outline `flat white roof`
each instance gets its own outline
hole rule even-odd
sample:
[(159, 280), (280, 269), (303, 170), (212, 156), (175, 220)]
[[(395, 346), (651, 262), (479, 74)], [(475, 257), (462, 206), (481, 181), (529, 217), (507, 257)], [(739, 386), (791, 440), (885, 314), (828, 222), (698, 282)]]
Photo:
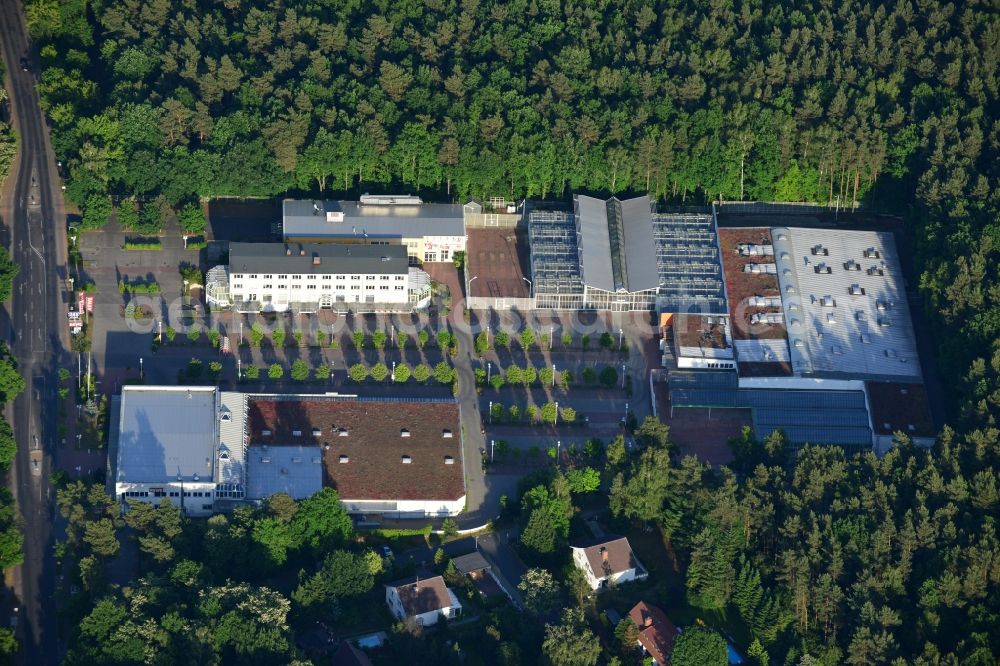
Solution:
[(849, 377), (863, 379), (920, 379), (919, 360), (898, 256), (892, 235), (887, 233), (779, 227), (771, 230), (793, 373), (798, 376)]
[(212, 482), (215, 470), (215, 451), (218, 440), (218, 393), (214, 387), (125, 386), (122, 391), (120, 412), (116, 482), (121, 483), (152, 483), (184, 481)]

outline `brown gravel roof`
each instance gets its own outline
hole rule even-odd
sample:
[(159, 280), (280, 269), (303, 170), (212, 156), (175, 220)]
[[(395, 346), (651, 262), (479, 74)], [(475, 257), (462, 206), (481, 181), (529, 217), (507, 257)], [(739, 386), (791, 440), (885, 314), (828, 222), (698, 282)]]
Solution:
[[(335, 488), (344, 500), (457, 500), (465, 495), (458, 405), (453, 401), (420, 402), (401, 399), (354, 399), (314, 396), (281, 398), (251, 398), (248, 402), (248, 433), (252, 444), (280, 445), (284, 444), (317, 443), (323, 448), (324, 485)], [(262, 430), (271, 430), (271, 436), (261, 435)], [(403, 464), (403, 456), (409, 456), (410, 463)], [(452, 464), (445, 464), (446, 456), (451, 456)], [(341, 456), (347, 456), (347, 462), (341, 463)]]
[(936, 433), (931, 415), (926, 388), (921, 384), (885, 382), (868, 382), (867, 386), (872, 412), (872, 420), (875, 432), (882, 435), (892, 435), (898, 431), (913, 437), (935, 437)]
[(780, 312), (782, 308), (758, 307), (747, 307), (746, 302), (750, 296), (781, 296), (777, 274), (751, 273), (744, 272), (744, 266), (752, 263), (757, 264), (774, 263), (774, 256), (744, 256), (738, 253), (737, 246), (742, 243), (753, 244), (772, 244), (770, 229), (763, 227), (752, 228), (719, 228), (719, 237), (721, 256), (725, 278), (733, 339), (783, 339), (787, 336), (784, 324), (772, 324), (762, 331), (750, 333), (749, 317), (758, 312)]

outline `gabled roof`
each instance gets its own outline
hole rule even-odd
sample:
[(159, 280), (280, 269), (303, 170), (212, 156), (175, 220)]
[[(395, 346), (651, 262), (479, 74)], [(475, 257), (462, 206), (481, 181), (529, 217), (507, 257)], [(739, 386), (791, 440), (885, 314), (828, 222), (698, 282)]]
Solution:
[(452, 597), (442, 577), (436, 576), (431, 578), (419, 578), (413, 577), (391, 582), (386, 587), (394, 588), (399, 596), (406, 618), (430, 612), (445, 610), (453, 606)]
[(619, 574), (632, 569), (642, 568), (635, 556), (626, 537), (618, 537), (584, 546), (573, 546), (584, 551), (588, 563), (595, 577), (599, 579), (609, 576)]
[(458, 571), (463, 574), (467, 574), (483, 570), (490, 569), (491, 565), (478, 550), (469, 554), (453, 558), (452, 561)]
[(333, 655), (330, 662), (331, 666), (372, 666), (372, 662), (365, 653), (356, 647), (349, 641), (343, 641), (338, 649)]
[(672, 649), (673, 643), (679, 633), (677, 629), (662, 610), (643, 601), (639, 601), (629, 612), (629, 616), (639, 629), (639, 641), (653, 659), (659, 664), (666, 664)]
[(623, 291), (634, 292), (657, 288), (659, 284), (652, 220), (652, 205), (647, 195), (623, 201), (616, 198), (602, 200), (577, 194), (574, 200), (583, 282), (589, 287), (611, 292)]

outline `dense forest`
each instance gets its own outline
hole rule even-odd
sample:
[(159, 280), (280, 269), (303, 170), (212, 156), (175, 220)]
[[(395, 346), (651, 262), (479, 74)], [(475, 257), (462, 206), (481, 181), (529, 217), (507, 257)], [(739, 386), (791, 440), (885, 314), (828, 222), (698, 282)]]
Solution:
[[(735, 474), (669, 458), (668, 441), (649, 441), (647, 453), (627, 463), (606, 454), (589, 463), (603, 470), (612, 510), (621, 519), (657, 527), (678, 555), (692, 607), (735, 610), (764, 651), (757, 663), (993, 664), (1000, 656), (1000, 550), (996, 533), (1000, 460), (1000, 117), (1000, 15), (988, 0), (948, 3), (937, 0), (810, 0), (768, 4), (753, 0), (596, 2), (401, 0), (248, 3), (181, 0), (28, 0), (25, 10), (44, 66), (39, 85), (58, 157), (68, 166), (67, 196), (82, 208), (85, 225), (99, 227), (122, 201), (136, 224), (154, 228), (165, 212), (189, 210), (199, 196), (357, 193), (369, 188), (419, 191), (431, 200), (469, 196), (564, 197), (573, 192), (648, 192), (670, 205), (724, 198), (855, 204), (901, 215), (913, 244), (920, 289), (936, 341), (952, 426), (931, 453), (905, 445), (882, 459), (811, 448), (789, 461), (779, 438), (740, 441)], [(175, 630), (154, 633), (153, 651), (246, 605), (222, 578), (173, 578), (165, 563), (150, 580), (142, 624), (175, 622), (170, 603), (185, 603)], [(527, 491), (521, 517), (534, 545), (562, 540), (574, 515), (572, 493), (558, 477)], [(546, 639), (529, 622), (502, 616), (490, 628), (499, 648), (485, 655), (486, 663), (533, 663)], [(96, 657), (121, 611), (116, 610), (78, 644), (79, 661), (121, 663), (129, 658)], [(196, 600), (164, 596), (160, 588), (177, 580), (204, 586), (212, 617), (195, 621)], [(455, 658), (442, 644), (427, 640), (402, 653), (434, 652), (428, 664)], [(127, 603), (99, 586), (79, 604)], [(568, 615), (551, 635), (587, 631)]]

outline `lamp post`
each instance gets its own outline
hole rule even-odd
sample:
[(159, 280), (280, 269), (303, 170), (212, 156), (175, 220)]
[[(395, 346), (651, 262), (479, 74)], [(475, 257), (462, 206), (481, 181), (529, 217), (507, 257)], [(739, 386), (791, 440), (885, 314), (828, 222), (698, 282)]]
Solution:
[(396, 363), (394, 360), (392, 363), (392, 383), (395, 383), (395, 373)]
[(628, 402), (626, 402), (625, 405), (625, 414), (623, 419), (623, 423), (627, 424), (627, 419), (629, 408)]
[(143, 358), (141, 357), (139, 358), (140, 370), (140, 380), (144, 379), (143, 378)]
[(487, 361), (488, 369), (488, 374), (487, 383), (490, 383), (491, 377), (491, 372), (492, 366), (491, 362)]
[(239, 325), (240, 345), (242, 346), (243, 342), (243, 324), (242, 319), (239, 323)]
[(237, 375), (237, 381), (240, 381), (242, 377), (241, 366), (241, 359), (238, 355), (237, 358), (237, 366), (238, 370)]
[(495, 440), (491, 439), (490, 458), (490, 462), (493, 463), (494, 459), (494, 452)]
[(560, 458), (561, 450), (561, 440), (557, 440), (557, 453), (556, 460), (558, 466)]
[(624, 390), (626, 365), (624, 363), (622, 366), (622, 377), (621, 388)]
[(559, 404), (557, 401), (555, 404), (555, 414), (554, 425), (558, 425), (559, 409)]
[(533, 288), (531, 280), (523, 276), (522, 275), (522, 280), (523, 280), (528, 284), (529, 290), (529, 297)]
[(621, 351), (623, 347), (623, 330), (621, 327), (619, 330), (619, 351)]
[(556, 381), (556, 365), (557, 364), (553, 363), (552, 370), (553, 374), (552, 375), (552, 387), (554, 388)]
[(493, 416), (492, 407), (493, 403), (491, 400), (489, 403), (489, 413), (490, 423), (492, 426), (493, 420)]
[(550, 325), (550, 331), (549, 348), (550, 352), (552, 349), (553, 342), (554, 336), (554, 325)]
[(189, 286), (189, 280), (184, 279), (186, 280), (183, 280), (184, 290), (184, 295), (186, 295), (189, 293), (189, 289), (188, 284)]

